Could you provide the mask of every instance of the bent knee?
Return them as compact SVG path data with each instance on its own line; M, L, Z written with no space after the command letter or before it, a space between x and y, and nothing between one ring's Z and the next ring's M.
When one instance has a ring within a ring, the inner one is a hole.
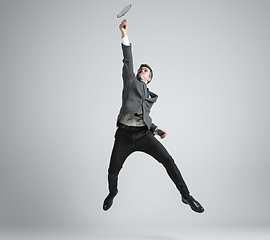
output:
M170 166L175 164L175 163L172 157L170 155L168 156L167 156L163 158L158 160L160 163L166 167L166 166Z
M118 175L121 169L121 166L120 168L114 167L109 167L108 172L109 175Z

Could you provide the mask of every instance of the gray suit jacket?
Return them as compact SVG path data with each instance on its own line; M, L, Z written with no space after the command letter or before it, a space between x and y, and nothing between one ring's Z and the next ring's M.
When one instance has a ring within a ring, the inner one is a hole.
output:
M135 74L133 70L133 60L131 46L126 46L122 44L123 54L123 64L124 62L122 74L123 82L122 101L122 105L117 120L117 125L119 125L119 120L125 115L131 113L143 114L143 119L149 130L152 132L156 129L156 125L152 123L151 117L149 116L151 107L156 101L158 97L155 93L149 92L151 98L147 98L147 85L143 82L137 79Z

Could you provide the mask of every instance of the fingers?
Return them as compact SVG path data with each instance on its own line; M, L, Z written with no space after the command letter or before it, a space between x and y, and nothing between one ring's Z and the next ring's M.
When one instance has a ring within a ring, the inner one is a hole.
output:
M119 27L121 31L124 27L124 29L127 29L127 20L126 19L122 21Z
M165 138L167 134L165 133L160 136L162 140L163 139Z
M127 32L128 28L127 21L125 20L123 20L119 26L120 30L122 34L122 38L126 36L127 36Z
M127 24L127 20L125 18L121 23L122 25L126 25Z
M167 134L164 130L160 129L158 130L158 134L161 138L161 139L165 138Z

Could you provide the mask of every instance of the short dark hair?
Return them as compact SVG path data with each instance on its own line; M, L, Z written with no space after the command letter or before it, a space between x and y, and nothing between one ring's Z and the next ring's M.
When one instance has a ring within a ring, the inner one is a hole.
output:
M139 69L143 67L145 67L149 69L150 71L150 76L151 80L147 83L151 83L150 82L153 78L153 71L151 67L147 64L141 64Z

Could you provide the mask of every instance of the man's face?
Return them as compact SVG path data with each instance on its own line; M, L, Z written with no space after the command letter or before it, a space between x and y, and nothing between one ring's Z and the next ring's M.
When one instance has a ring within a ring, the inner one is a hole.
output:
M137 73L137 78L141 81L145 82L146 84L151 80L150 73L151 75L150 69L146 67L143 67L139 69Z

